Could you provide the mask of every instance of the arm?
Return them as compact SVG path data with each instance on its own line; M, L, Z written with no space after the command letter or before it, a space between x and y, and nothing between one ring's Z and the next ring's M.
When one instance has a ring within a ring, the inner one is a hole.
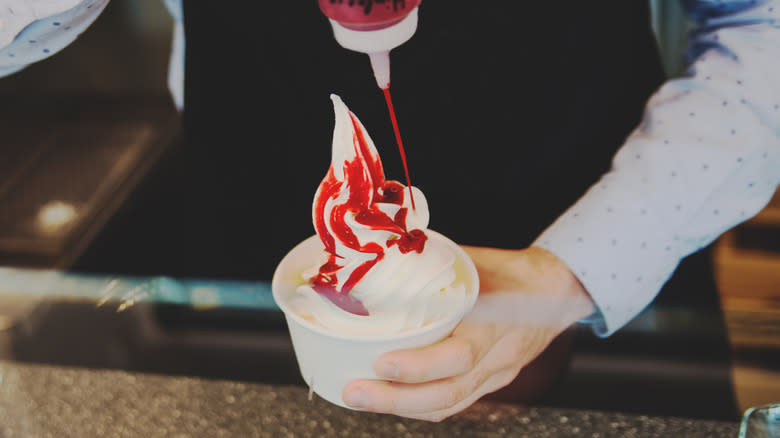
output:
M506 385L563 330L598 307L601 316L594 327L599 335L608 335L626 323L651 301L682 258L707 244L724 231L758 212L770 199L780 179L780 84L780 25L772 20L780 14L780 0L757 2L740 1L728 2L688 1L685 6L703 21L691 49L697 57L688 77L667 82L648 102L644 119L614 158L612 169L526 250L468 249L479 270L482 287L476 308L448 339L420 350L391 352L377 360L376 374L391 381L360 380L350 383L344 393L345 402L362 409L436 421L460 411L485 394Z
M108 0L61 0L51 1L29 0L9 0L5 6L0 9L0 77L7 76L24 68L28 65L53 55L69 45L98 17L108 3Z
M685 6L700 25L690 48L694 61L686 77L667 82L648 102L643 122L629 137L614 159L612 169L575 204L538 238L535 244L554 253L569 266L591 295L603 317L593 327L598 335L607 336L627 323L652 301L682 258L708 244L725 231L759 212L770 199L780 180L780 88L776 78L780 77L780 21L780 1L762 1L752 7L748 1L721 2L685 1Z
M107 5L109 0L8 0L8 6L0 8L0 77L7 76L25 68L31 64L52 56L69 45L96 20ZM181 0L162 0L174 20L174 30L168 77L168 85L176 107L181 110L184 104L184 60L185 40Z

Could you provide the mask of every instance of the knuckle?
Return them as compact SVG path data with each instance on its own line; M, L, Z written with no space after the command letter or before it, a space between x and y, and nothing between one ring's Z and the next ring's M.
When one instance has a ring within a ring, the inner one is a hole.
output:
M447 409L453 407L459 403L464 397L468 391L465 386L452 382L454 383L449 384L444 392L443 396L441 400L441 406L438 407L441 409Z
M431 415L426 419L429 421L435 423L440 423L445 419L450 415L448 415L444 413L436 413Z
M453 362L460 370L469 370L473 368L477 360L477 352L474 346L471 343L465 342L457 344L454 353Z
M512 369L508 369L498 373L497 378L497 383L496 388L492 388L491 390L494 390L502 388L512 383L515 379L519 373L519 368L516 370Z

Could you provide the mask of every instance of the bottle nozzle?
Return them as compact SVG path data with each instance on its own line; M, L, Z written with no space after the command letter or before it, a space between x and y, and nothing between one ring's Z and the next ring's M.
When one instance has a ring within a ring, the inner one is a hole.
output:
M369 55L371 65L377 84L381 90L388 89L390 85L390 64L389 51L381 51L383 52L369 53Z
M351 50L368 54L377 83L380 89L388 89L390 81L390 67L389 52L411 38L416 31L418 20L418 8L414 7L402 20L387 27L370 30L357 30L343 25L333 18L329 18L336 41L343 47Z

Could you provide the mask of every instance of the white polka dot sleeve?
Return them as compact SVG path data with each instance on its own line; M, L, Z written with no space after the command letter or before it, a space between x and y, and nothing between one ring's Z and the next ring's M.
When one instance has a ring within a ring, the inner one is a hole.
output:
M0 77L13 73L31 64L53 55L70 44L98 17L107 4L109 0L0 0Z
M0 0L0 77L12 74L33 63L53 55L69 45L88 27L93 23L108 4L109 0ZM162 0L174 21L174 27L168 76L168 84L174 103L180 111L184 107L184 74L185 38L181 0Z
M597 305L600 314L592 326L599 336L607 336L622 327L651 302L683 258L708 244L725 231L759 212L771 198L780 180L780 11L780 0L750 1L691 1L685 2L701 25L691 44L691 54L696 57L687 76L665 83L648 102L643 119L613 159L612 169L538 238L534 245L548 249L562 259L579 278Z

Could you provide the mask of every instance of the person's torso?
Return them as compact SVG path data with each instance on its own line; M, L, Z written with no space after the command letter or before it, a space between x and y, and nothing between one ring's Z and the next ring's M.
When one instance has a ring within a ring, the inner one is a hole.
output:
M426 194L431 212L430 227L464 244L517 248L526 246L607 169L616 150L639 121L645 101L664 79L645 2L606 1L602 2L526 2L486 2L478 8L455 7L451 2L428 1L421 3L418 30L410 41L391 52L391 89L408 158L412 182ZM272 268L276 261L297 242L313 232L310 210L314 192L329 166L333 120L329 93L338 93L363 122L379 149L388 179L405 179L383 96L375 84L366 55L345 50L334 41L329 24L312 0L310 6L296 2L263 2L221 8L207 2L184 2L187 47L185 92L186 159L197 172L185 196L212 206L213 221L227 223L204 239L240 240L224 247L245 245L260 259L252 262Z

